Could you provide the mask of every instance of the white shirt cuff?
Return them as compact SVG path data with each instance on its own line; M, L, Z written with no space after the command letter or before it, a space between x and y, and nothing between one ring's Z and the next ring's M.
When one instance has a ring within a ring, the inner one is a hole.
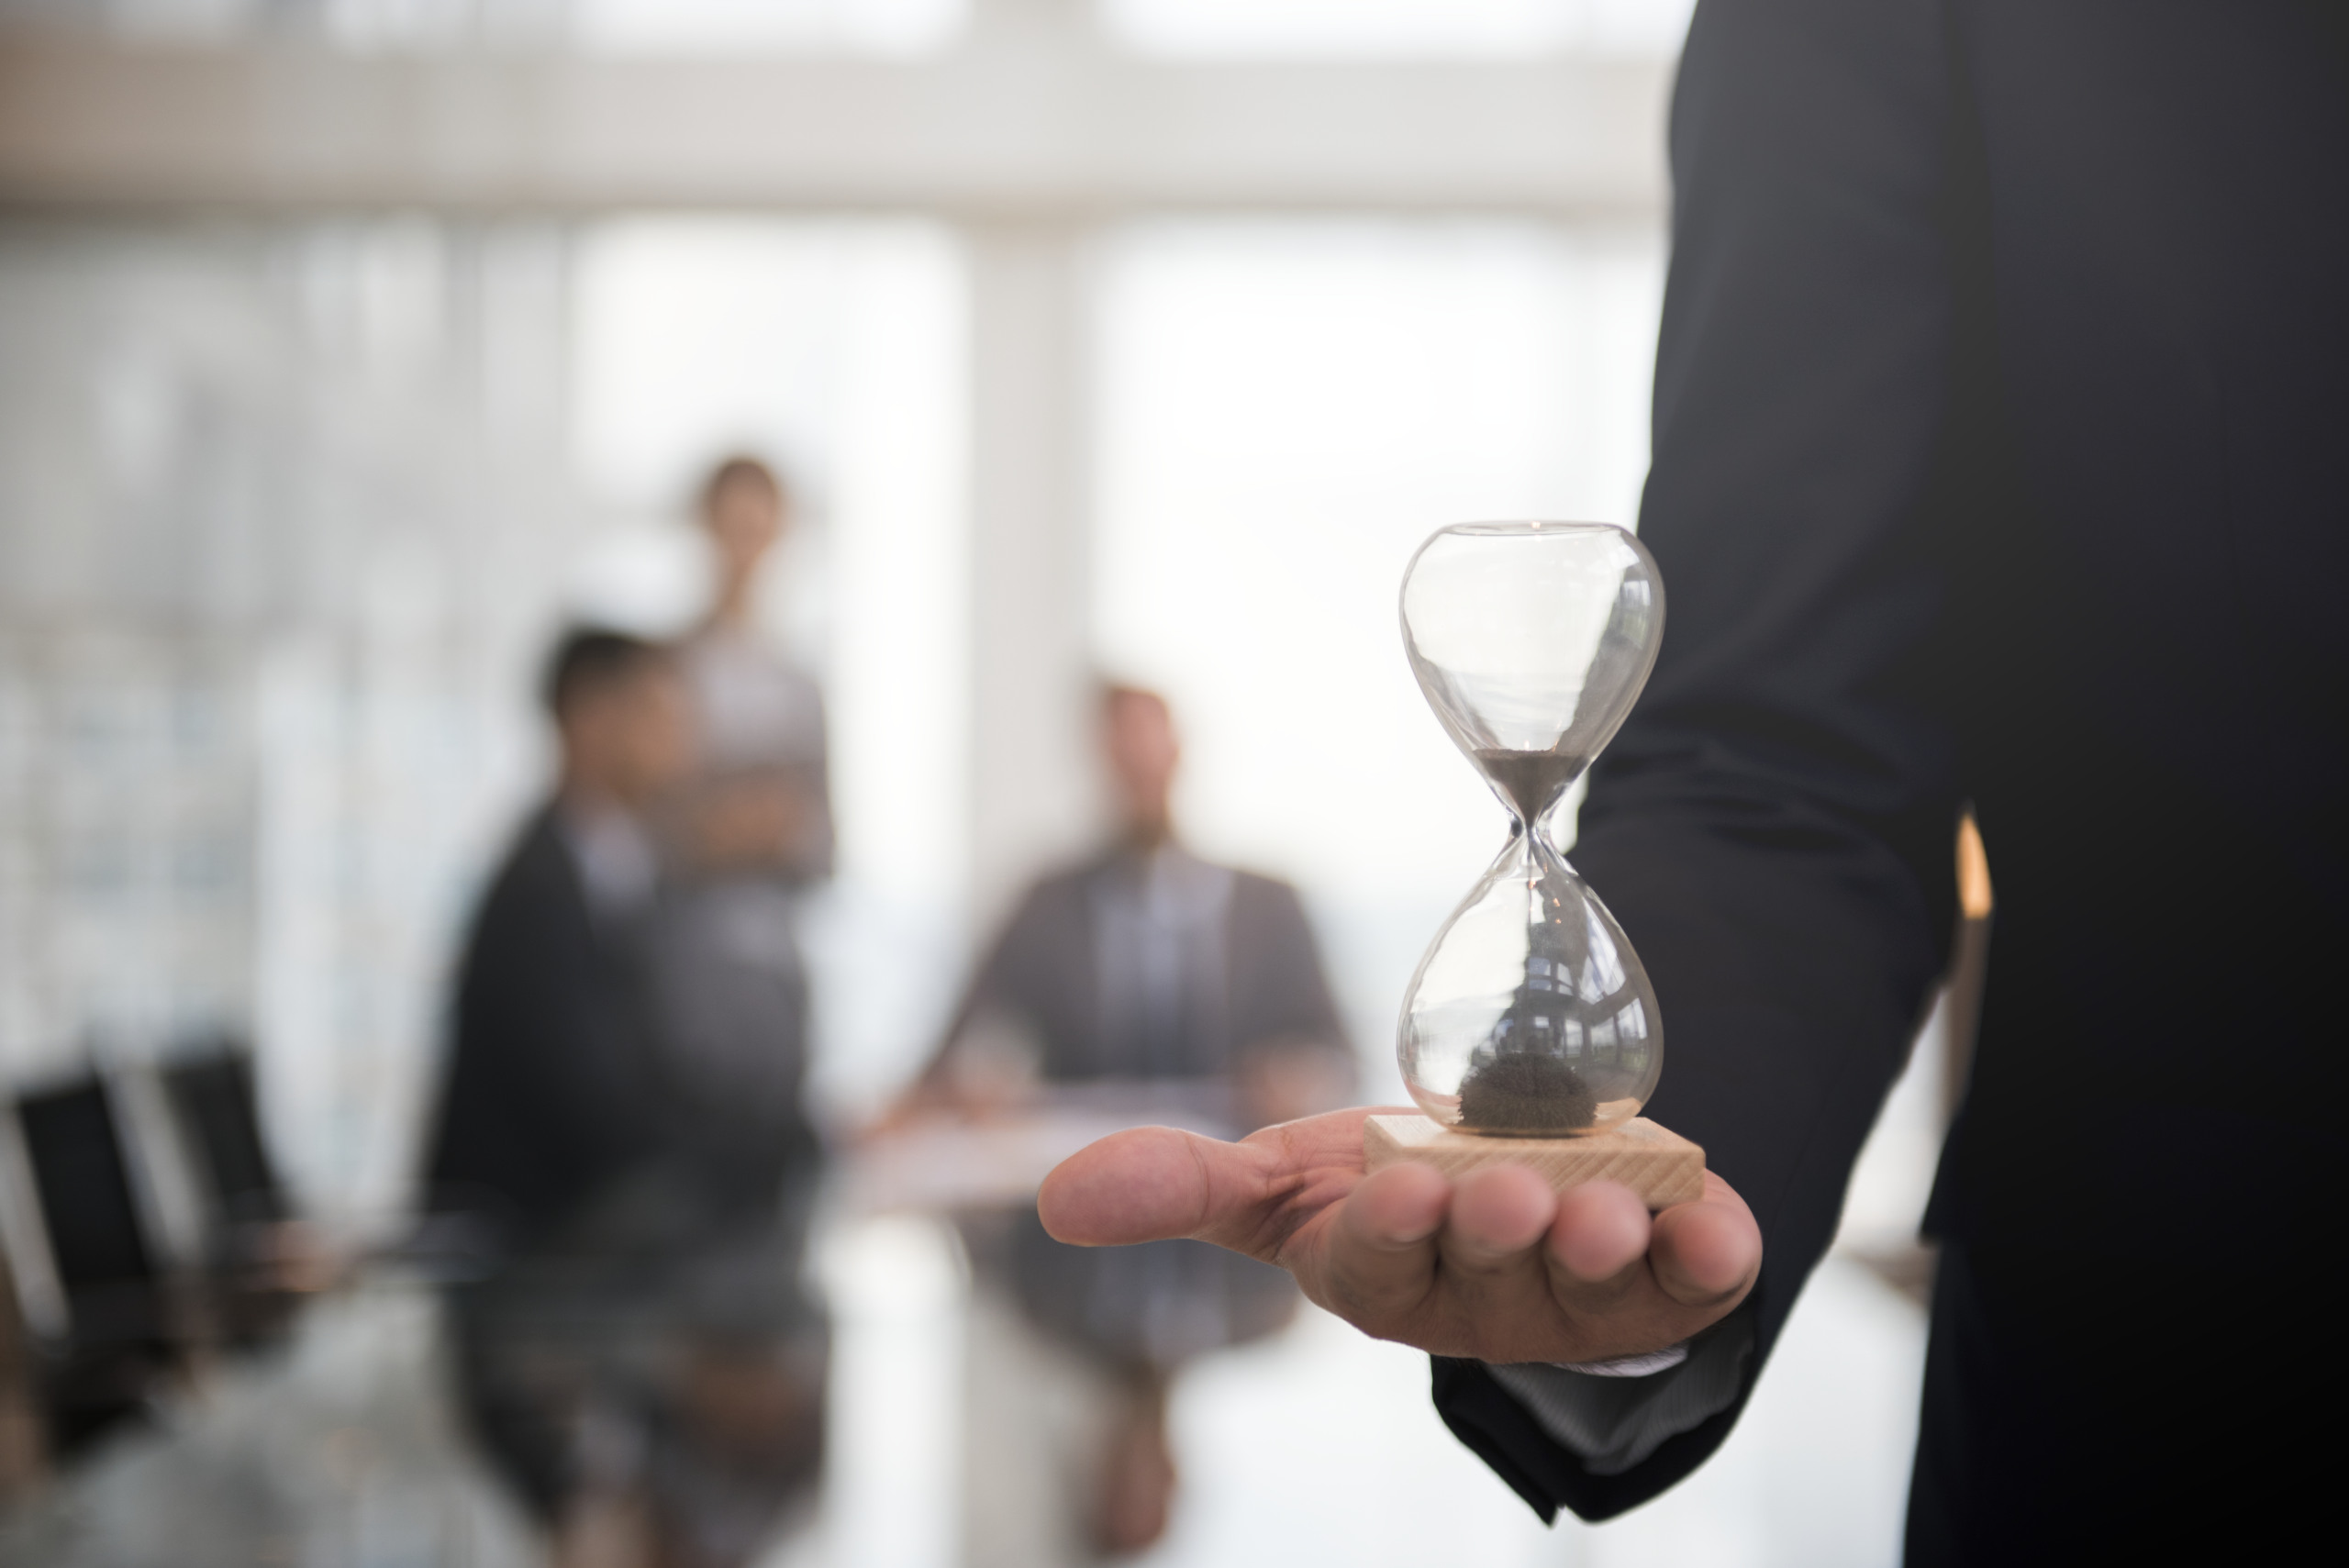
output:
M1493 1364L1489 1369L1497 1383L1531 1414L1547 1435L1579 1458L1593 1475L1620 1475L1642 1462L1671 1438L1695 1428L1736 1402L1754 1339L1750 1316L1743 1310L1682 1345L1653 1354L1572 1366L1548 1363Z
M1679 1367L1688 1357L1688 1341L1684 1341L1657 1351L1580 1363L1551 1363L1560 1370L1589 1376L1617 1378L1642 1378Z

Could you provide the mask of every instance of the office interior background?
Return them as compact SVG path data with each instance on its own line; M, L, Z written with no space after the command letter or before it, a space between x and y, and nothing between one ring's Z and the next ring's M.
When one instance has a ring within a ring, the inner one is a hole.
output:
M708 463L738 449L772 457L800 499L763 616L829 698L839 872L807 910L820 1113L845 1129L882 1109L932 1049L975 950L1024 880L1085 850L1106 821L1089 733L1102 675L1164 690L1186 740L1178 817L1201 850L1293 879L1307 895L1374 1101L1397 1100L1392 1018L1419 951L1500 843L1505 818L1429 716L1401 657L1393 597L1408 552L1434 527L1472 517L1636 518L1668 231L1663 124L1687 0L0 0L0 1075L13 1095L97 1071L128 1075L224 1039L250 1050L267 1148L300 1213L352 1250L401 1229L441 1053L448 974L464 914L551 763L534 672L558 626L583 618L665 636L699 614L710 568L686 517ZM1896 1561L1923 1325L1900 1280L1944 1115L1939 1024L1931 1022L1854 1186L1844 1230L1731 1447L1691 1482L1620 1523L1545 1529L1440 1426L1419 1358L1310 1313L1275 1340L1209 1358L1175 1390L1182 1511L1150 1563L1881 1564ZM429 1292L364 1273L309 1301L284 1345L221 1363L85 1458L23 1485L0 1537L25 1562L271 1561L358 1564L530 1562L530 1536L468 1453L440 1396ZM954 1562L962 1263L941 1217L836 1206L817 1255L838 1326L822 1517L775 1545L772 1562L943 1568ZM38 1336L61 1309L27 1254L21 1182L6 1226L18 1314Z

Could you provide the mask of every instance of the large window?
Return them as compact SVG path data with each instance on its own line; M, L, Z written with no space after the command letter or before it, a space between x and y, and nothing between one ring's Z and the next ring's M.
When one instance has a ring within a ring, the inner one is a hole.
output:
M1563 230L1531 224L1327 222L1154 225L1123 234L1107 249L1099 308L1101 421L1094 614L1099 656L1110 671L1165 686L1189 739L1182 806L1188 829L1208 851L1296 877L1320 912L1378 1093L1392 1093L1391 1020L1419 951L1504 840L1506 819L1436 726L1403 662L1394 602L1408 554L1434 527L1474 517L1564 517L1632 523L1646 462L1646 406L1663 255L1653 235Z
M698 537L685 518L706 467L733 450L762 453L782 467L799 494L794 531L763 609L770 635L824 679L829 704L840 873L815 919L823 1087L843 1111L870 1112L918 1062L959 979L966 864L968 569L963 503L963 290L959 251L941 229L919 223L642 218L596 225L580 234L573 257L571 461L596 522L572 565L566 594L576 614L672 633L700 610L705 591Z
M842 873L818 921L829 1092L867 1106L907 1070L958 975L964 856L960 271L951 241L922 224L659 221L491 227L398 220L123 228L22 223L0 233L0 1072L21 1083L103 1052L143 1056L218 1033L256 1043L273 1138L304 1198L330 1213L381 1219L402 1197L438 1061L447 968L463 917L505 836L546 784L545 731L531 697L538 660L566 617L676 631L700 606L698 539L685 522L701 466L735 447L773 454L804 488L803 527L768 607L774 631L829 679Z

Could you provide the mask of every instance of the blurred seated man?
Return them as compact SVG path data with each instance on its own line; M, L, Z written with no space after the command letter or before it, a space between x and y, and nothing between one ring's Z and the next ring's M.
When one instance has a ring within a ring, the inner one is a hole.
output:
M458 978L454 1046L428 1170L435 1207L486 1218L500 1234L496 1272L451 1293L462 1392L478 1435L555 1539L556 1562L722 1567L749 1561L819 1453L822 1319L799 1290L797 1234L775 1212L796 1118L796 1096L713 1095L705 1063L674 1046L663 997L676 987L676 942L665 939L655 809L696 764L689 694L671 651L614 632L585 630L566 637L552 662L546 695L561 737L561 778L553 799L529 819L476 915Z
M668 651L618 633L588 629L566 636L550 664L544 697L560 736L560 774L554 797L528 818L474 917L458 980L454 1047L429 1173L434 1195L492 1218L513 1247L527 1248L557 1228L584 1195L601 1187L651 1151L657 1139L644 1118L654 1051L636 948L659 888L659 854L651 822L654 806L689 773L696 754L685 690Z
M1122 1084L1230 1118L1244 1131L1343 1104L1353 1084L1353 1062L1298 896L1287 884L1204 862L1175 841L1169 806L1180 747L1166 703L1153 692L1117 686L1103 695L1100 736L1121 819L1117 841L1083 866L1041 881L1027 894L982 966L915 1098L983 1115L1024 1093L1100 1094ZM1290 1319L1297 1296L1283 1272L1190 1240L1172 1240L1114 1252L1068 1247L1048 1238L1031 1209L1011 1218L1003 1234L971 1233L984 1296L1010 1296L1019 1307L993 1325L1011 1342L974 1349L967 1518L972 1568L1034 1568L1141 1549L1163 1532L1174 1480L1164 1421L1168 1374L1196 1354L1262 1336ZM1020 1429L1055 1424L1041 1406L1085 1413L1021 1444Z

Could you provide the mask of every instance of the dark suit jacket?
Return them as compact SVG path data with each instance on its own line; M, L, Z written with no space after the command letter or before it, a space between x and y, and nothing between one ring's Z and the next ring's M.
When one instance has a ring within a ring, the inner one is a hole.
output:
M1655 389L1654 458L1641 521L1667 585L1668 633L1648 695L1598 770L1574 859L1619 915L1655 980L1668 1043L1654 1117L1695 1139L1754 1208L1767 1238L1748 1389L1834 1227L1846 1177L1947 951L1954 816L1974 801L1997 882L1998 924L1973 1084L1944 1157L1932 1217L1962 1267L1943 1267L1912 1518L1911 1561L2068 1557L2142 1519L2168 1529L2290 1510L2315 1451L2280 1440L2335 1362L2333 1313L2290 1282L2340 1162L2340 973L2349 881L2349 97L2340 6L2311 0L1704 0L1694 17L1671 121L1675 231ZM1685 1476L1726 1437L1732 1407L1619 1477L1591 1475L1472 1363L1440 1362L1435 1384L1446 1419L1536 1507L1608 1518Z
M427 1171L430 1198L437 1206L491 1214L522 1241L547 1231L653 1147L660 1132L647 1003L632 944L597 928L551 806L531 817L492 884L470 931L458 981L451 1053Z

